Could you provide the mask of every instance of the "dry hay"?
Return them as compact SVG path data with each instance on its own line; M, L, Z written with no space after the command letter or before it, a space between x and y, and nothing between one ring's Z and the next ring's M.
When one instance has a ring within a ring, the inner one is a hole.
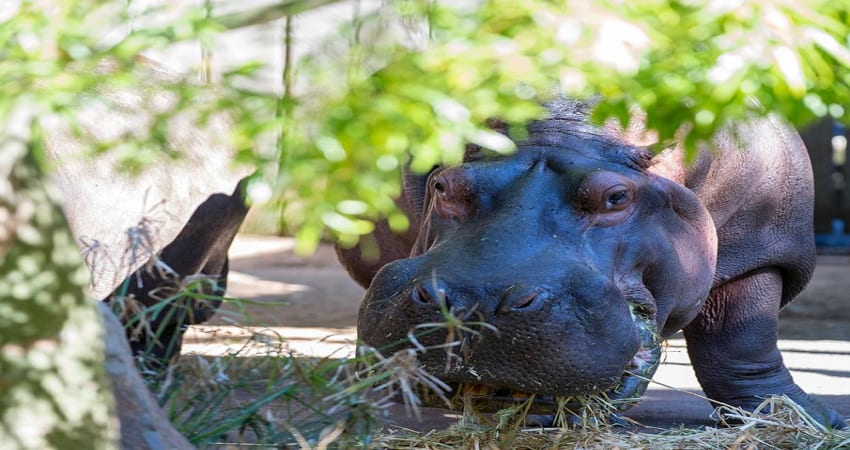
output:
M606 420L620 411L620 406L601 395L559 399L555 417L556 428L529 428L525 423L535 396L492 414L480 414L463 386L450 398L447 386L423 370L418 364L416 350L402 351L387 358L362 346L355 361L312 360L289 355L282 340L261 340L267 347L264 357L239 358L239 351L228 357L182 357L154 390L161 398L172 392L171 412L181 424L181 431L193 436L201 447L257 446L261 448L369 448L442 450L447 449L799 449L823 449L850 448L850 431L829 430L818 423L801 407L786 397L769 397L752 413L728 406L719 407L714 414L721 427L654 429L635 424L620 427ZM389 402L402 398L414 414L418 412L421 397L427 390L444 402L464 409L463 419L449 428L422 433L400 429L378 432L371 426ZM246 435L250 427L254 436Z
M619 405L613 404L602 395L560 399L555 415L556 428L530 428L525 424L533 397L492 414L479 413L462 391L447 399L447 387L420 369L413 350L384 357L376 352L367 355L361 346L360 371L341 361L331 370L319 362L277 355L283 358L234 358L228 368L219 367L228 359L181 358L182 367L195 382L193 392L203 391L197 380L213 381L201 397L207 397L221 387L221 379L242 380L253 379L260 372L268 380L276 380L277 390L295 389L303 402L324 411L324 420L315 422L309 440L303 423L315 421L303 415L308 410L272 421L287 429L289 437L276 433L257 443L282 448L369 448L442 450L447 449L791 449L825 449L850 448L850 432L827 429L814 420L804 409L787 397L769 397L753 413L729 406L718 407L714 413L720 427L663 429L651 428L634 423L621 426L609 423L608 419L620 411ZM379 432L358 426L357 422L373 416L393 400L404 399L412 412L417 413L423 391L430 391L450 404L463 406L464 414L458 423L446 429L423 433L397 429ZM362 412L365 416L351 421L351 405L367 406ZM256 403L264 405L278 404L285 398L263 399L262 393ZM326 382L317 383L315 374L321 372L333 376ZM349 422L338 422L339 416L348 416ZM238 382L242 391L251 384Z
M430 450L459 449L650 449L825 449L850 448L850 431L840 431L827 429L815 421L805 410L785 396L767 398L753 413L725 406L714 410L721 426L696 429L682 428L665 430L644 428L640 431L628 431L606 423L595 422L583 427L571 428L519 428L512 430L501 427L499 422L483 426L463 421L447 429L420 434L407 430L398 431L380 436L376 443L380 448L397 449L426 449ZM515 411L520 419L522 411Z

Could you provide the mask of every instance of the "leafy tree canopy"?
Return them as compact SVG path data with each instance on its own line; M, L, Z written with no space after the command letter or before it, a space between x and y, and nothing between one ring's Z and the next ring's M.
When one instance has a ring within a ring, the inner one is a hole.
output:
M391 201L399 191L398 170L408 162L416 171L459 160L468 141L502 153L514 149L509 141L486 127L486 119L498 117L519 125L544 113L538 104L557 91L581 98L602 95L594 118L626 123L637 107L646 112L647 128L657 131L661 145L679 135L691 152L721 127L751 114L777 113L797 126L828 115L847 123L850 92L850 3L828 0L709 1L705 0L590 1L496 0L466 2L411 0L375 4L350 0L357 13L313 52L300 58L287 57L278 92L252 88L247 82L261 63L245 64L222 73L213 90L185 79L172 82L177 108L196 107L200 121L215 111L226 111L234 120L232 140L239 162L257 167L254 193L270 187L288 225L297 231L301 250L311 250L326 230L349 244L372 228L369 218L385 216L396 230L408 225ZM105 82L115 85L138 83L132 72L142 51L192 39L214 53L217 34L280 19L288 32L303 23L290 17L320 13L332 0L290 0L255 9L220 14L210 3L196 9L140 8L132 1L64 0L20 1L0 7L0 86L0 123L5 123L4 139L16 132L41 147L38 117L50 112L72 119L77 94ZM158 113L148 131L92 145L93 151L118 151L126 169L137 170L166 153L169 113ZM19 113L25 104L31 115Z

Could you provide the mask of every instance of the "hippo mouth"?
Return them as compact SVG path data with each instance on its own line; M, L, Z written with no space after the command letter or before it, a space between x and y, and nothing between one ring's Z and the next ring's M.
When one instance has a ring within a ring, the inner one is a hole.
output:
M625 411L636 404L644 393L661 360L662 347L653 312L641 303L628 302L632 319L640 338L640 346L612 388L591 389L584 393L561 396L554 395L541 395L500 386L495 386L469 382L447 383L454 395L449 397L420 386L418 393L423 405L445 407L448 399L449 408L457 410L466 410L471 407L473 411L487 413L493 412L522 405L522 410L529 414L552 415L566 411L573 415L577 415L591 402L602 403L608 412L613 413Z

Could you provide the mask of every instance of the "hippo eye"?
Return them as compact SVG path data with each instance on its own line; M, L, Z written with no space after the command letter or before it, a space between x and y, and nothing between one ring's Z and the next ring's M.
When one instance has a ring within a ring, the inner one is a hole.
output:
M613 171L603 170L597 170L587 175L578 187L577 207L589 214L606 214L617 213L629 209L634 202L634 198L636 194L635 185L628 177ZM596 220L595 224L602 224ZM613 214L618 217L622 215Z
M628 206L632 198L632 192L626 185L618 185L606 190L603 194L604 203L603 206L603 210L607 212L619 211Z

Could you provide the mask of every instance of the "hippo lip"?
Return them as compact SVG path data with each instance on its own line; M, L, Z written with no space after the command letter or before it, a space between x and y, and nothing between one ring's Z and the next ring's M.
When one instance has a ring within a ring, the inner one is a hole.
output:
M623 373L612 389L589 390L586 394L567 396L545 396L504 387L465 382L448 384L456 394L449 400L450 408L458 410L471 406L479 412L491 412L525 403L524 410L530 414L552 414L564 407L575 414L581 409L587 398L596 397L603 399L615 412L624 411L634 405L644 393L661 360L661 341L654 318L654 312L641 303L629 301L629 307L640 338L640 347L624 369ZM446 406L445 398L425 389L420 389L419 394L424 405Z

